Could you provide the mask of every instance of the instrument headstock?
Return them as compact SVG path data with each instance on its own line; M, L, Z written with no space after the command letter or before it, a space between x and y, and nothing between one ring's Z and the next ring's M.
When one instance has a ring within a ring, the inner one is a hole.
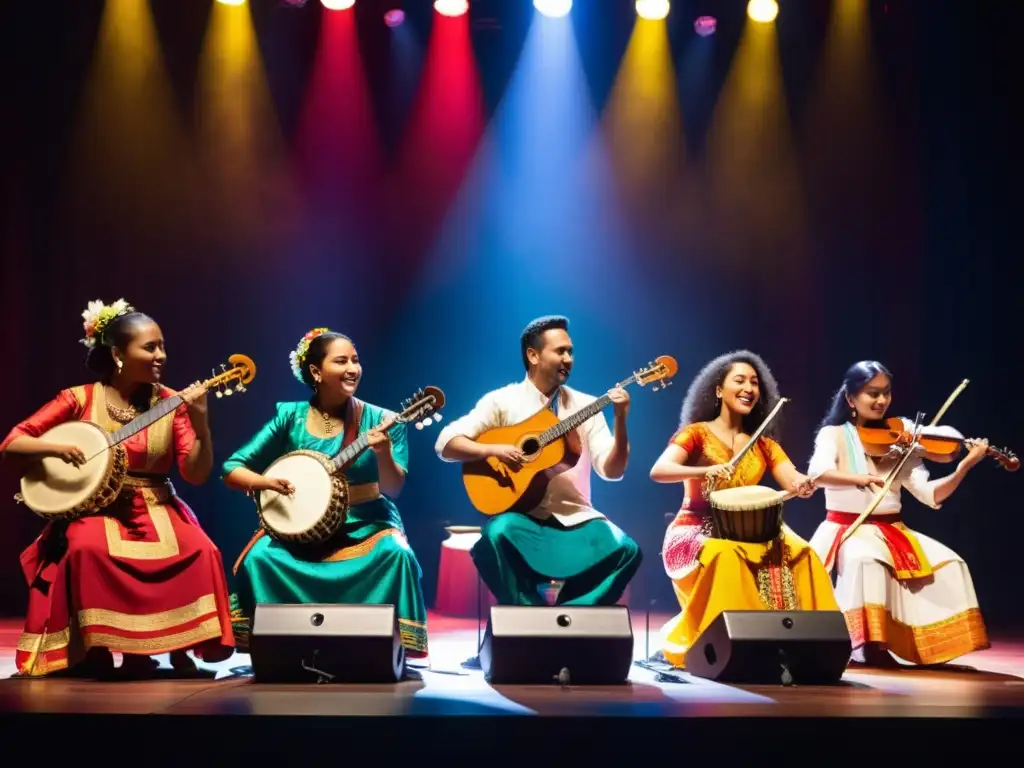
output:
M1018 470L1020 466L1020 461L1014 452L1006 448L996 448L990 445L985 452L997 461L1003 469L1009 472L1014 472Z
M402 423L414 423L416 429L420 430L433 423L440 422L442 417L440 411L445 403L445 396L442 390L437 387L430 386L417 390L413 395L402 402L402 412L397 415L396 420Z
M256 367L252 359L244 355L236 354L229 356L227 364L221 364L221 372L219 373L214 369L211 377L202 383L209 390L213 390L216 397L219 398L237 393L245 393L247 384L252 381L256 373ZM230 385L235 381L234 388Z
M678 370L678 364L674 358L664 354L651 362L644 368L635 372L631 378L642 387L653 383L652 391L660 391L672 385L671 379Z

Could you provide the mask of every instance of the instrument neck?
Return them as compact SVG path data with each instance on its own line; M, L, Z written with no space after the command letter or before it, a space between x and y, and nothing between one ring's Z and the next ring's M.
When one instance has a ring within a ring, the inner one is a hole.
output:
M357 437L354 441L340 451L332 460L336 471L339 471L357 459L369 446L369 432L364 432ZM391 430L398 422L396 419L386 425L382 425L381 429L386 432Z
M542 447L551 443L561 438L587 421L598 413L611 403L611 397L606 393L589 404L559 422L542 433L539 440ZM620 387L628 385L631 380L619 385Z
M177 394L161 400L151 408L110 435L110 445L117 445L137 433L143 430L172 412L185 401Z

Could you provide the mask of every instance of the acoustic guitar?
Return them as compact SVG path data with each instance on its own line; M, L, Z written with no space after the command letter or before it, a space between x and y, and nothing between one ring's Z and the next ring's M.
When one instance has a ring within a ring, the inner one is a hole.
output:
M492 516L510 511L529 511L539 504L551 479L573 467L579 459L579 454L565 437L612 402L606 393L578 411L560 420L551 409L546 407L520 423L488 430L474 440L479 443L493 445L507 444L515 446L524 457L523 464L516 469L493 457L465 463L461 468L464 486L473 506L485 515ZM614 387L622 388L635 383L642 386L654 383L653 392L666 388L679 368L675 359L669 356L661 356Z
M73 520L84 515L97 512L109 506L118 498L127 473L128 461L124 441L174 412L184 401L180 393L159 401L152 407L112 434L91 421L75 420L58 424L39 437L43 440L54 443L75 445L85 453L86 463L76 467L56 457L46 457L33 464L21 479L21 492L14 498L46 520ZM218 398L244 392L256 374L256 366L248 356L238 354L228 357L228 365L221 365L222 371L201 383ZM234 388L227 385L236 381Z

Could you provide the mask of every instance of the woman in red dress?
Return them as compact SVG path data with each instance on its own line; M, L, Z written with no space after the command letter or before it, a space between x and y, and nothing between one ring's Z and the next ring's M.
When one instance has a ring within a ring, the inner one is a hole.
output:
M25 628L17 646L16 663L21 676L43 676L67 670L86 676L102 676L114 670L112 651L124 654L120 672L132 677L145 676L157 667L153 655L169 653L174 669L185 674L196 669L186 650L209 663L224 660L234 652L226 579L220 552L202 530L193 512L176 494L168 476L175 462L183 480L197 486L207 480L214 462L203 387L194 384L182 393L185 402L170 414L123 442L128 458L128 474L118 499L100 513L70 521L49 522L20 558L30 591ZM52 455L78 467L86 458L77 446L50 443L40 436L56 425L72 420L87 420L113 432L174 392L159 383L167 357L160 328L152 319L120 301L108 307L93 301L84 313L88 367L100 381L66 389L11 431L0 445L0 453L32 460Z

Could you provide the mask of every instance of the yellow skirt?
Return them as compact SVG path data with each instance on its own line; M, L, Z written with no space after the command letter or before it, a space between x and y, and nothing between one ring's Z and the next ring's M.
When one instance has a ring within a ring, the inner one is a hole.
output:
M830 576L808 543L787 528L782 539L766 544L758 544L711 538L704 541L699 558L699 566L682 578L673 580L673 587L682 610L662 630L664 656L676 668L685 668L686 651L700 635L723 611L756 610L839 610Z

